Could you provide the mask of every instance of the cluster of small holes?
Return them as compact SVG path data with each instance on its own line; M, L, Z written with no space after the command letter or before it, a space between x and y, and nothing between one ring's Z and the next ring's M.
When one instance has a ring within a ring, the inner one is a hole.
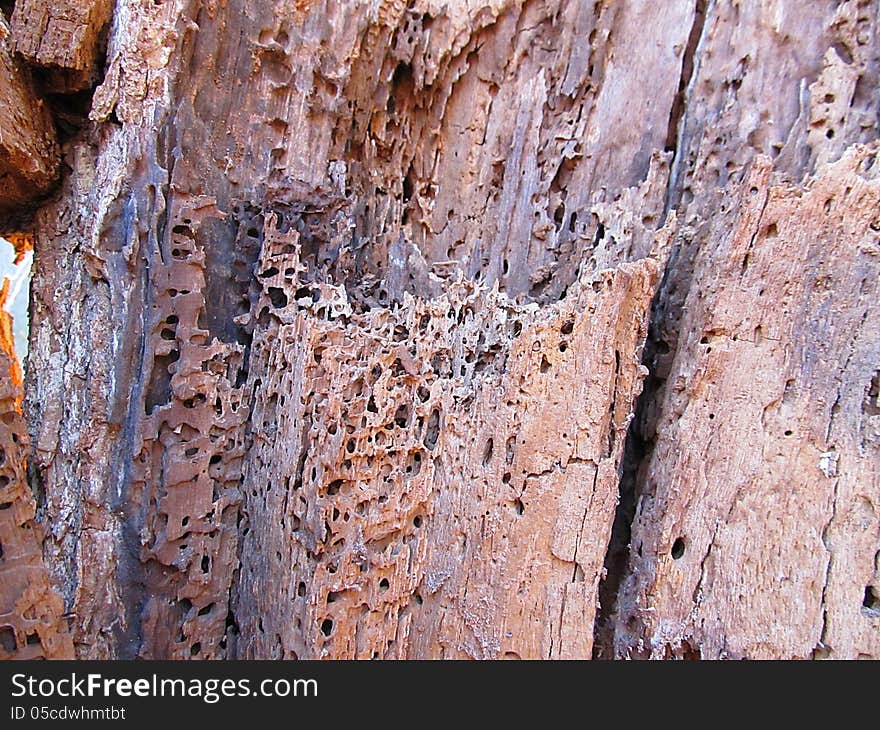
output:
M422 603L409 562L426 548L420 536L429 522L433 461L444 440L446 402L455 384L504 372L512 338L523 334L521 317L512 305L506 318L474 306L468 296L423 303L413 310L370 311L328 321L311 310L293 313L290 300L308 298L312 289L300 259L301 249L269 245L257 267L263 292L275 286L289 298L286 308L260 319L251 355L255 363L272 363L254 395L252 422L263 422L265 448L252 453L253 491L248 490L248 511L253 519L278 525L280 539L292 539L297 547L290 556L281 549L276 560L306 567L320 589L310 590L308 581L299 582L290 612L304 652L311 634L320 646L345 640L339 629L350 626L352 613L362 621L378 620L383 604L403 613ZM511 461L515 437L499 442L491 436L483 442L483 459L488 472L501 457ZM562 321L554 348L564 354L574 334L574 319ZM349 332L377 332L374 318L384 318L383 338L350 339ZM511 500L515 519L527 510L523 497ZM304 394L281 407L281 396L293 392ZM308 340L304 343L300 322L309 322ZM278 482L279 463L290 465ZM290 280L278 279L283 271L294 272ZM301 444L291 453L289 443Z
M233 249L222 286L223 296L235 298L231 311L222 311L229 303L211 291L204 270L225 256L210 208L189 209L181 206L175 209L169 239L170 261L165 261L168 270L189 271L189 277L156 275L154 298L157 323L150 341L153 353L153 368L145 397L145 410L155 425L154 435L145 437L143 449L136 459L133 481L150 496L145 528L148 535L141 560L161 565L166 576L148 590L156 610L168 613L163 623L177 622L178 630L168 637L168 647L151 647L154 652L180 658L222 658L233 623L227 621L228 582L232 577L232 566L219 559L225 534L240 522L237 491L245 442L239 426L246 396L242 389L245 345L239 343L241 328L231 320L249 309L246 287L252 276L252 264L246 259L259 244L259 230L252 214L242 210L222 225L236 233L224 244ZM178 269L181 259L193 265L187 269ZM162 465L159 479L153 471L157 463ZM215 226L202 231L206 219Z
M0 585L4 587L0 594L0 659L29 659L72 658L72 654L59 657L56 653L65 645L59 634L67 632L67 623L53 603L44 599L53 592L43 561L41 531L35 529L31 518L34 495L26 479L24 462L26 441L22 437L26 428L24 419L8 396L2 403L7 407L0 411ZM0 349L0 378L9 378L9 359ZM50 641L43 642L50 634L55 637Z

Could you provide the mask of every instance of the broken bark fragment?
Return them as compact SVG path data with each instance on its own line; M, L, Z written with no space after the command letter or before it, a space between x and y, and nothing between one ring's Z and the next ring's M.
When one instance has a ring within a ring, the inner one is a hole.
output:
M87 84L97 71L102 37L113 11L113 0L17 0L11 17L12 49L29 62L36 65L76 72L81 86Z
M59 170L59 154L53 121L48 110L34 92L28 73L13 58L9 45L9 26L0 13L0 215L15 211L46 194L56 182ZM6 230L6 224L0 224L0 230Z

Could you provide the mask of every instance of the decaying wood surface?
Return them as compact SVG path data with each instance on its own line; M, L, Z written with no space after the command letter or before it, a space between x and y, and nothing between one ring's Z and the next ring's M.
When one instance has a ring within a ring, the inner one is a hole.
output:
M42 558L42 526L35 521L35 501L25 475L28 446L25 424L21 411L22 374L14 353L10 317L1 307L8 293L5 285L0 291L0 659L18 658L23 659L45 658L74 659L73 641L67 626L62 599L52 586Z
M82 658L282 658L878 657L880 651L878 441L878 191L875 166L880 58L876 0L761 1L401 0L370 3L184 0L16 1L10 46L32 67L59 123L65 168L59 187L28 224L35 237L31 341L25 391L30 467L9 477L20 494L34 493L38 509L21 517L44 527L41 601L36 641L13 609L9 622L19 655L75 653ZM49 156L35 147L10 164L17 174Z
M880 481L880 413L876 404L880 346L880 194L875 148L854 148L802 190L770 183L772 164L766 157L757 160L739 193L717 213L694 269L697 282L686 299L679 341L657 427L657 442L646 466L632 539L631 566L621 598L618 651L699 652L704 657L805 658L815 654L854 658L880 655L880 616L869 595L880 578L877 497Z

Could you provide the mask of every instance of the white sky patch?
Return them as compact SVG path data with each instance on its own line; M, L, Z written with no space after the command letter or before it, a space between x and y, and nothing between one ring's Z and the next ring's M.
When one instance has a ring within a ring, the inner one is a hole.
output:
M4 308L13 317L13 331L17 356L22 365L27 354L29 318L28 314L30 275L33 257L33 251L27 251L19 264L15 263L16 252L13 246L6 239L0 238L0 279L10 279L10 290Z

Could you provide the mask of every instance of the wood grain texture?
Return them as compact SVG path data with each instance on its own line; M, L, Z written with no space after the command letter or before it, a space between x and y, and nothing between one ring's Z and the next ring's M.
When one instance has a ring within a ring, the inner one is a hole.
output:
M878 579L878 422L875 403L880 336L877 302L880 273L876 145L851 149L840 162L826 167L802 189L770 184L772 163L760 157L738 192L713 222L713 235L694 266L699 285L685 301L681 338L670 374L655 448L646 469L632 539L633 559L621 601L618 652L644 651L656 655L698 650L704 658L808 658L814 653L842 658L877 657L880 617L869 601Z

